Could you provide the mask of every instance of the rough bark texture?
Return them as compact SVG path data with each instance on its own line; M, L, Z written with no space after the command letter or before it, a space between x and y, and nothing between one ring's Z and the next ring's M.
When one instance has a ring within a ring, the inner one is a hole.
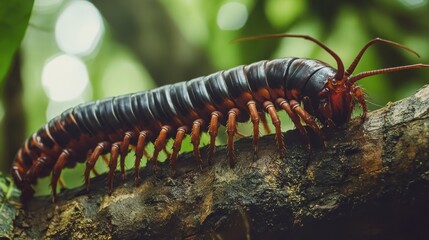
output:
M259 147L259 158L253 161L250 137L236 141L238 163L232 170L227 164L225 148L219 146L212 166L205 166L203 171L198 170L191 154L183 154L179 160L177 178L170 178L167 164L162 166L158 176L154 176L150 167L144 170L142 183L136 188L131 173L124 185L117 177L115 190L111 196L106 194L104 174L92 180L90 194L82 187L65 191L59 195L59 202L53 205L49 197L37 198L30 202L25 213L22 211L15 221L15 233L21 237L56 239L206 239L287 239L428 239L429 227L429 160L429 86L425 86L413 96L387 106L370 114L366 122L362 125L356 120L331 132L325 132L329 140L327 149L312 146L311 151L300 140L298 131L286 131L287 153L286 159L278 159L273 135L262 137Z

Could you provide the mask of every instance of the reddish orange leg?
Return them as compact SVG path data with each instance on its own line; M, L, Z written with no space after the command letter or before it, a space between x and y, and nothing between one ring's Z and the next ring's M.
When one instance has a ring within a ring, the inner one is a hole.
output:
M91 169L91 170L94 175L95 176L99 176L99 175L98 171L94 168Z
M219 122L219 121L222 117L222 115L220 112L216 111L215 111L211 113L211 118L208 130L208 132L210 136L210 142L208 150L208 164L210 165L213 154L215 150L215 141L218 134Z
M52 173L51 181L52 195L52 201L55 202L56 200L56 196L57 184L58 180L60 177L62 169L64 168L68 161L70 157L70 153L68 150L64 150L60 155L54 166Z
M193 124L191 131L191 143L193 144L193 148L194 156L196 161L199 166L200 170L202 170L202 166L203 162L202 163L201 155L199 149L200 140L201 136L201 126L202 126L204 121L202 119L198 119L194 121Z
M158 158L160 151L165 148L167 142L167 138L169 131L170 133L171 127L169 126L162 126L161 130L159 134L154 143L154 152L152 158L153 166L153 170L155 174L157 174L158 168L157 169Z
M104 162L107 166L109 165L109 161L107 157L108 156L103 155L101 156Z
M65 182L63 178L60 176L58 180L59 183L61 188L64 189L68 188L67 187Z
M247 103L247 104L250 116L253 126L253 143L252 141L254 155L256 158L257 154L257 146L259 138L259 123L260 119L258 110L257 110L255 101L252 100Z
M33 180L37 179L37 178L40 174L41 170L45 168L47 164L50 159L49 159L44 156L37 158L36 161L34 161L32 166L30 168L27 173L27 177L30 182Z
M143 156L145 156L148 160L152 158L152 156L150 156L150 154L145 150L147 149L143 149Z
M120 145L120 150L119 148L120 154L120 160L121 174L121 178L123 182L125 179L125 158L128 153L129 146L130 144L130 140L133 136L133 133L131 132L126 132L123 139L122 143Z
M142 157L147 154L145 151L146 141L149 136L150 136L150 132L148 131L141 131L139 134L135 152L135 156L136 156L135 160L135 164L134 168L135 172L135 181L137 182L140 178L140 165Z
M117 162L119 155L121 142L117 142L113 144L112 145L110 155L109 167L109 171L107 180L108 194L110 195L112 193L113 185L114 174L117 167Z
M238 113L239 115L239 110L236 108L232 108L228 113L228 119L226 129L227 127L227 153L231 167L233 167L236 161L236 157L234 151L234 136L237 131L236 126L236 120Z
M264 112L261 112L260 115L260 119L263 125L263 127L265 131L266 134L270 134L271 132L271 131L268 124L266 117Z
M176 174L176 166L178 155L180 151L183 139L185 137L187 130L188 132L188 127L186 126L182 126L177 129L176 137L175 137L172 149L172 152L170 156L170 166L172 174L174 177Z
M98 176L99 174L95 168L94 168L90 171L95 175L93 176ZM93 151L92 149L90 150L89 150L87 155L87 159L89 159Z
M170 156L171 154L172 153L167 150L167 146L165 146L162 151L167 155L165 156Z
M332 109L330 105L329 106L327 102L321 102L320 104L319 102L318 112L324 117L325 121L325 126L328 126L329 129L334 129L335 125L335 124L332 119ZM352 112L353 108L353 107L354 106L350 106L350 113ZM353 105L353 101L352 104Z
M286 147L284 142L284 138L281 129L281 122L278 115L276 110L272 102L268 101L267 101L263 103L264 110L265 109L270 116L272 120L272 124L274 125L275 129L277 146L278 146L280 157L283 158L284 156Z
M355 86L352 90L355 98L358 102L362 109L361 122L362 124L365 120L367 115L367 105L365 99L365 95L361 87L357 86Z
M286 100L282 98L278 98L276 101L276 102L288 115L291 119L295 126L299 131L302 136L307 143L308 145L310 142L310 141L308 137L306 129L303 127L300 121L299 117L292 109L289 104Z
M321 141L325 148L327 147L327 145L323 134L316 122L314 121L313 116L311 116L308 112L304 110L296 100L291 100L290 103L291 106L293 111L302 119L303 119L306 124L310 126L315 133L321 140Z
M84 177L87 190L88 191L89 191L90 179L90 172L94 167L96 162L105 149L106 148L107 148L109 143L107 142L100 142L102 143L98 143L98 144L92 152L91 156L89 158L86 163L86 167Z

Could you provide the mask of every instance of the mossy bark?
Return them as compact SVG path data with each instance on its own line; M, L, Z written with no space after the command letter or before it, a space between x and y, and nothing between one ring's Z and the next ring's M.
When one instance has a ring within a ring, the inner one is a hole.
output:
M331 131L325 130L329 145L324 149L314 144L310 150L302 141L296 130L286 132L287 156L283 159L279 159L273 135L260 138L258 159L253 158L250 138L239 139L236 143L237 165L233 168L229 167L224 147L219 147L214 158L214 163L200 171L189 153L182 154L179 160L177 178L170 177L168 165L162 165L158 175L154 176L150 167L145 169L141 183L136 188L131 172L124 185L117 177L115 190L110 196L106 194L105 175L98 176L91 181L91 190L88 194L84 187L67 190L60 194L58 203L52 204L49 197L34 198L19 215L15 223L17 237L56 239L86 238L97 239L183 239L219 238L226 239L316 239L384 239L427 239L429 231L429 114L429 86L425 86L413 96L370 113L367 120L362 124L356 119L345 126Z

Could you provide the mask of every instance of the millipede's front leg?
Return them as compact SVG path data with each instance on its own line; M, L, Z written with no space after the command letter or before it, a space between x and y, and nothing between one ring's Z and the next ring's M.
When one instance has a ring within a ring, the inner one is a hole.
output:
M119 156L120 150L120 142L115 142L117 143L112 144L110 155L109 166L109 171L107 180L108 194L111 194L113 188L113 184L114 174L117 167L117 161Z
M208 150L208 162L209 166L211 164L211 160L215 149L215 143L217 135L218 135L219 121L222 117L222 115L220 112L216 111L215 111L211 113L211 118L208 130L208 132L210 136L210 142Z
M260 119L258 110L257 110L255 101L252 100L247 103L249 113L253 126L253 143L252 141L254 156L257 156L257 147L259 136L259 125Z
M312 128L315 133L320 139L324 147L327 145L323 134L316 122L314 120L313 116L311 115L300 106L300 103L295 100L291 100L290 102L290 106L291 106L293 111L309 126Z
M170 133L171 127L169 126L162 126L161 130L159 134L154 143L154 152L152 157L153 167L154 172L156 175L158 168L157 169L158 160L158 156L161 150L165 148L167 142L167 138L169 131Z
M122 143L121 143L119 151L120 151L120 160L121 174L121 178L123 182L125 179L125 157L127 156L130 143L130 140L133 136L133 132L126 132L123 139Z
M272 102L268 101L265 101L263 105L264 109L267 111L270 116L272 120L272 123L275 127L276 138L277 144L279 151L280 157L284 158L284 155L286 147L284 141L283 135L281 129L281 122L278 115L276 110Z
M177 129L176 136L174 140L173 146L172 149L173 150L170 156L170 166L172 173L173 176L175 176L176 172L176 166L178 155L181 149L182 142L188 130L188 127L186 126L182 126Z
M361 122L362 123L365 121L367 113L367 105L365 99L365 95L361 87L357 86L354 86L352 90L355 98L358 102L362 109Z
M236 120L237 116L239 113L239 109L235 108L232 108L228 113L228 119L226 129L227 127L227 153L231 167L234 166L234 165L236 161L236 157L234 151L234 136L237 131L236 124Z
M92 168L91 171L92 172L94 176L98 176L99 175L98 171L94 168ZM86 159L89 159L91 156L93 152L92 148L90 151L89 149Z
M201 155L199 149L200 140L201 136L201 126L202 126L204 121L202 119L198 119L194 121L193 124L191 131L191 142L193 146L193 150L195 159L197 163L199 166L200 170L202 170L202 166L203 162L202 163Z
M281 107L288 115L294 124L295 126L299 131L302 137L303 137L307 144L311 143L306 130L301 124L299 116L293 111L289 104L286 100L282 98L278 98L276 101L277 105Z
M58 180L59 185L60 184L61 189L67 189L67 186L64 180L61 176L61 174Z
M270 134L271 132L270 128L269 127L268 122L267 120L264 112L260 112L260 119L262 123L264 130L266 134Z
M140 178L140 166L141 160L145 152L145 148L147 139L149 137L150 133L149 131L141 131L139 134L135 151L135 162L134 166L135 176L135 181L137 182Z
M88 191L89 191L90 179L90 173L91 171L94 167L96 162L105 149L108 147L109 143L107 142L100 142L102 143L98 143L98 144L92 152L91 156L89 158L86 163L86 167L84 175L85 182L87 190Z
M325 126L328 126L329 129L333 129L335 128L335 124L332 119L332 109L330 105L326 102L320 102L319 104L318 111L323 117L325 120ZM353 109L350 109L350 113L351 111Z

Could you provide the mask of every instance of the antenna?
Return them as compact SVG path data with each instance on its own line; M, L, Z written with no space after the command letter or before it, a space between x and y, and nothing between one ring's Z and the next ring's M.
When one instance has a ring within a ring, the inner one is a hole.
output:
M345 74L347 77L351 75L355 69L361 58L367 49L372 45L376 43L384 43L392 45L406 50L410 52L415 54L418 57L420 57L418 53L407 47L401 44L392 41L379 38L376 38L372 40L366 43L366 44L360 51L356 57L353 61L349 68L346 70Z

